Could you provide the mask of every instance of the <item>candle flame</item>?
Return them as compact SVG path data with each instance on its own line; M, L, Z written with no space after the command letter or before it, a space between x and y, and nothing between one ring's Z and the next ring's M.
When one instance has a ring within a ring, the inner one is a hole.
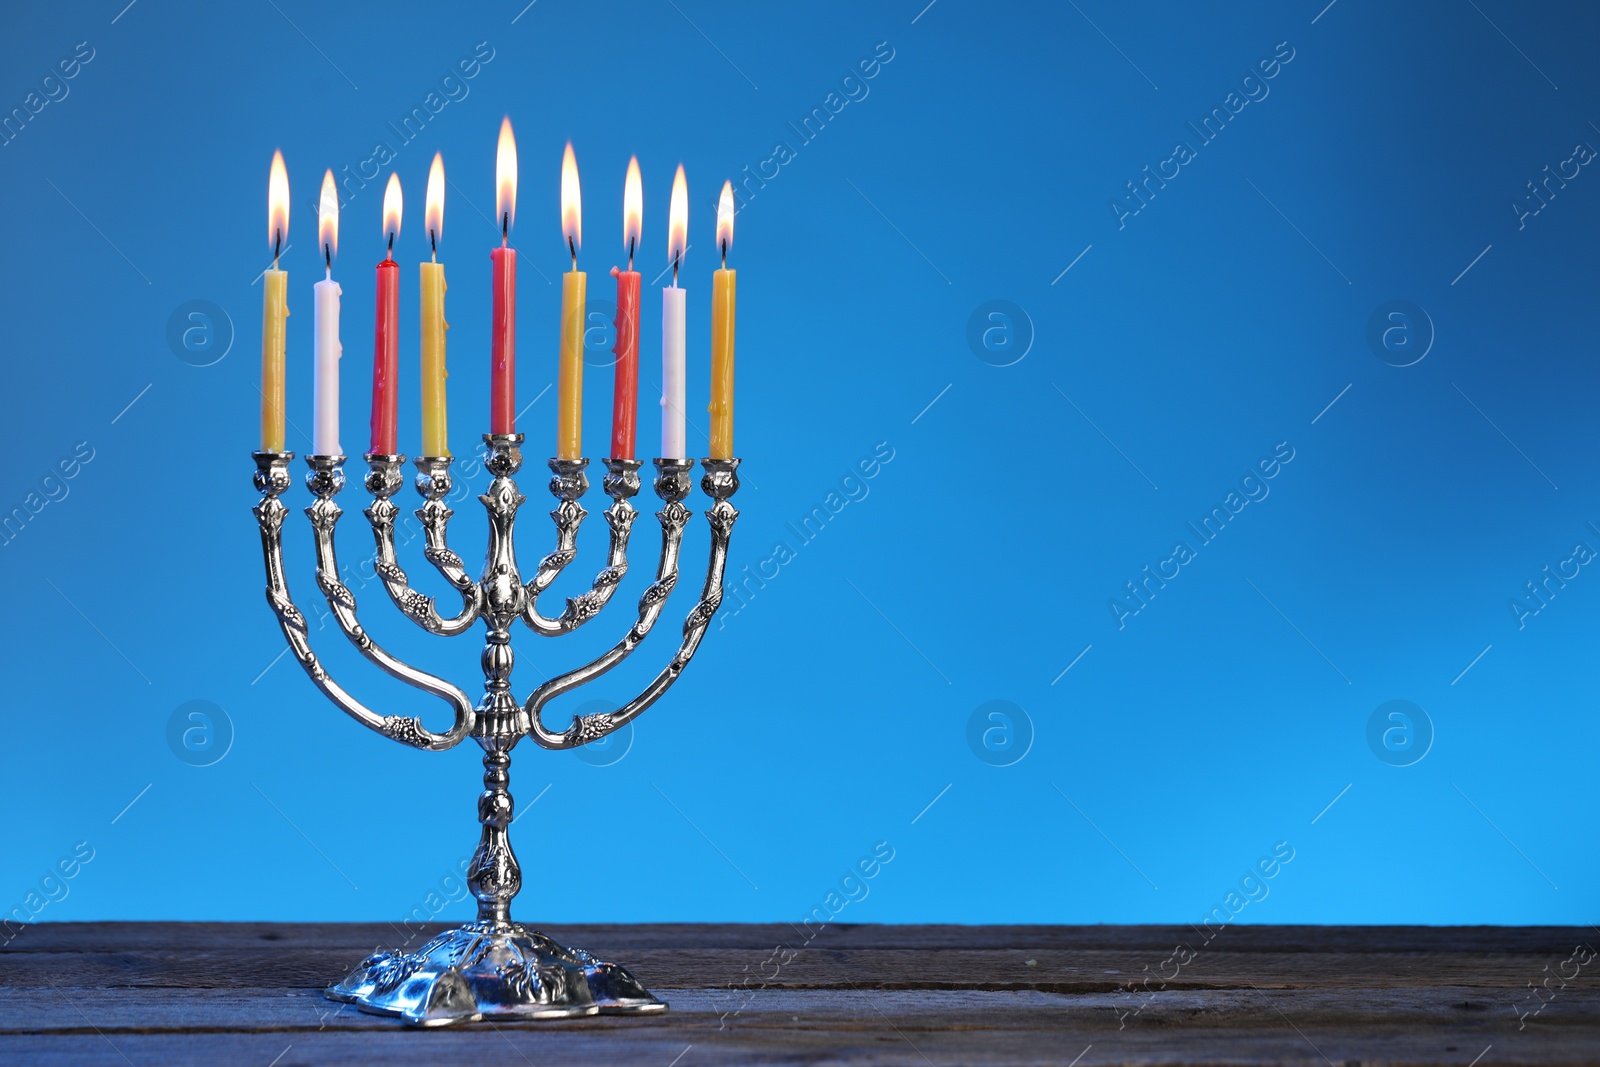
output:
M727 252L731 247L733 240L734 198L731 181L725 181L719 199L717 217L717 245L725 259Z
M445 180L441 154L436 152L430 168L425 200L425 228L432 242L435 246L442 234L443 205Z
M562 231L574 250L581 245L581 198L578 172L572 145L568 142L564 152L561 177L561 205Z
M504 232L508 231L514 216L517 186L517 163L516 148L509 117L503 119L499 137L496 160L497 204L496 220Z
M337 250L339 201L333 172L329 169L325 173L321 188L319 207L319 244L326 262L331 266L331 259Z
M636 157L631 157L626 174L624 197L624 234L625 248L631 258L642 236L642 199L641 176Z
M289 192L285 165L281 151L275 151L269 171L269 244L273 247L275 257L286 242L289 216Z
M668 246L669 260L675 263L680 262L686 251L688 220L688 198L685 172L681 163L677 169L673 182L669 210L669 237Z
M390 247L400 231L403 208L403 199L400 182L396 173L391 172L386 188L383 203L383 233Z

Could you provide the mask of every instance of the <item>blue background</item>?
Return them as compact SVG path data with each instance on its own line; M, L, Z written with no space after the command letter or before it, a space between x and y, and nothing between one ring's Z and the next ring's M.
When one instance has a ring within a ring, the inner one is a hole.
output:
M35 917L230 919L468 918L471 903L425 904L474 846L478 751L412 752L360 729L321 698L294 664L264 603L252 489L267 164L281 146L291 178L290 448L308 450L315 194L324 167L356 166L387 140L396 158L344 211L336 273L345 290L344 446L364 444L381 184L393 168L404 181L401 442L416 453L416 281L426 167L441 150L451 182L440 258L448 265L452 441L465 458L484 427L495 131L509 113L519 139L520 403L555 376L559 155L570 137L582 171L590 293L609 298L625 163L636 152L646 179L641 454L654 451L660 269L673 165L690 176L690 407L704 405L714 194L789 144L794 154L746 192L731 263L740 269L738 448L746 467L730 577L753 575L783 541L792 555L725 608L684 679L637 727L621 760L519 747L513 765L524 921L800 919L880 840L895 853L840 921L1198 921L1280 840L1295 852L1240 920L1283 922L1578 923L1594 919L1599 582L1584 565L1533 615L1509 605L1581 543L1600 549L1594 462L1597 177L1585 166L1534 216L1527 184L1600 137L1592 5L1476 2L980 5L964 1L750 5L691 0L627 4L208 4L114 1L7 11L0 104L13 109L82 40L94 57L0 152L6 271L5 511L57 492L0 550L7 673L0 908L18 907L79 840L95 855ZM622 634L654 562L653 497L638 528L634 570L607 616L554 644L518 634L518 690L587 658ZM356 588L369 629L393 650L474 689L479 642L423 636L370 583ZM530 441L520 551L530 565L552 543L540 460L554 431L553 393L521 417ZM329 623L313 637L336 675L370 704L437 717L438 707L363 665ZM586 699L621 702L662 665L691 595L681 590L636 661L550 712L555 723ZM1209 545L1188 530L1283 441L1294 455ZM482 41L493 56L409 145L389 130ZM1292 57L1210 144L1190 130L1282 43ZM887 60L808 144L791 129L881 45ZM1196 155L1134 215L1110 206L1182 139ZM1196 555L1134 615L1111 606L1182 539ZM612 374L591 367L585 403L588 452L604 453ZM579 559L548 604L586 584L604 548L597 488ZM314 588L297 470L289 568L303 606ZM222 308L185 347L168 341L169 320L196 299ZM196 699L221 709L190 743L169 742L169 719ZM371 549L353 479L340 544L352 565ZM1386 350L1367 336L1373 313L1396 299L1415 305ZM1368 720L1393 699L1421 709L1377 746ZM452 542L476 563L484 516L460 505ZM809 542L792 528L833 494L837 512ZM43 482L80 441L94 451L69 482ZM706 528L691 525L684 588L697 586ZM894 456L869 480L845 481L874 450Z

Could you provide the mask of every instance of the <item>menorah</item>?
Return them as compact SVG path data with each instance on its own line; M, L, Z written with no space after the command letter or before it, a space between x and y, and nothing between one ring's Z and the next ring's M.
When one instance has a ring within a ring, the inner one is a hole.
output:
M458 636L482 619L488 633L481 659L485 694L476 702L451 682L410 666L380 647L358 620L354 595L339 579L334 533L342 511L336 500L344 484L343 455L308 455L307 485L315 499L306 510L315 538L317 583L343 633L367 659L392 676L450 704L455 722L445 733L432 732L417 717L379 714L356 699L331 677L310 646L307 618L292 600L286 582L281 541L292 451L257 451L254 483L262 498L256 507L268 577L266 592L288 644L315 685L345 713L381 735L417 748L441 752L472 736L484 750L484 788L478 804L480 839L468 869L467 887L478 903L477 920L442 933L417 950L377 952L324 992L330 998L426 1027L488 1019L540 1019L666 1011L667 1004L650 994L627 969L559 943L510 919L510 905L523 879L508 837L514 802L508 788L510 751L525 734L546 749L568 749L591 743L629 722L658 701L687 667L720 603L729 539L738 513L729 500L739 488L738 459L703 459L701 486L712 502L707 514L711 536L708 569L699 600L684 622L682 641L667 665L632 700L614 711L576 716L566 730L553 733L541 720L546 703L599 677L626 659L648 637L677 582L693 460L654 459L662 543L655 579L640 596L637 619L623 638L595 659L539 685L524 703L512 695L510 630L519 618L540 637L571 633L605 608L625 574L642 461L607 458L603 489L608 497L609 557L589 588L552 618L539 612L537 600L576 557L589 460L551 458L556 545L524 584L514 555L514 521L524 498L514 480L521 467L523 434L485 434L491 484L481 497L490 525L483 577L474 580L446 540L452 460L446 456L415 459L426 558L461 596L460 611L443 615L434 599L413 589L396 556L394 495L403 481L404 456L369 454L365 484L374 499L365 511L375 536L375 570L399 610L432 635Z

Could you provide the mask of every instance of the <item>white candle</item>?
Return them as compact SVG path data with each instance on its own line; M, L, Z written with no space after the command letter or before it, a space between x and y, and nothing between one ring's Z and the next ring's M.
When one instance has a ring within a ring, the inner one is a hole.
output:
M674 286L663 289L662 410L661 457L671 459L687 459L685 439L685 309L686 293L684 289Z
M672 272L672 285L663 290L662 429L661 457L668 459L688 459L685 438L685 314L686 292L678 286L678 274L686 248L688 201L685 173L680 163L674 178L670 200L668 249Z
M331 279L331 260L337 246L338 200L333 176L330 170L325 173L319 204L319 241L325 262L325 279L314 284L314 408L313 453L317 455L342 455L339 439L339 362L342 355L342 346L339 339L340 285Z
M343 351L339 337L340 285L329 277L314 284L314 322L315 334L314 357L314 418L313 453L319 455L342 455L339 439L339 362Z

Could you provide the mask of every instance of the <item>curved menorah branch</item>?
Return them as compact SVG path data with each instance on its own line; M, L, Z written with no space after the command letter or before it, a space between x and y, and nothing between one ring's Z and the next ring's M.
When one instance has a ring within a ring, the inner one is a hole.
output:
M434 598L410 589L408 576L397 560L394 531L399 508L390 500L402 482L403 455L368 454L369 471L365 484L375 499L365 512L373 531L377 555L374 567L390 597L400 611L430 633L442 636L455 636L467 631L478 618L482 608L482 592L476 580L468 574L462 560L446 543L446 526L454 511L444 501L452 486L449 457L418 457L416 487L426 502L415 513L423 525L425 536L425 556L457 590L462 598L462 608L454 617L444 617L438 612Z
M538 714L548 701L610 670L632 653L650 632L678 581L681 539L686 524L692 513L681 503L689 492L692 461L656 459L658 473L653 487L665 506L655 513L662 529L662 550L656 578L640 597L637 621L622 640L590 663L551 679L534 691L525 707L530 721L536 724L536 736L559 737L543 730Z
M573 718L572 726L557 734L544 728L541 711L547 702L604 674L626 658L648 633L677 579L676 559L683 526L689 514L680 502L687 491L689 463L668 467L669 461L656 460L663 470L657 481L657 491L668 504L658 513L663 529L663 558L658 579L640 599L640 620L623 640L588 665L550 679L534 691L526 705L530 736L542 747L553 749L573 748L597 740L643 713L670 688L690 662L723 597L722 584L732 527L739 514L728 499L738 490L738 459L705 459L702 490L715 501L707 513L712 538L707 573L700 600L685 619L681 645L669 664L631 701L615 711Z
M579 501L590 486L585 472L589 460L551 458L548 462L553 474L549 484L551 492L557 499L557 507L550 513L556 527L557 547L541 559L533 576L524 587L525 604L521 613L526 617L540 594L549 586L577 556L576 539L583 520L588 514Z
M442 734L429 731L416 717L381 715L354 698L330 676L310 647L307 619L294 604L285 579L282 551L282 523L289 509L279 498L290 486L289 466L293 452L254 452L257 465L254 481L263 498L253 509L260 528L267 578L266 597L276 614L285 639L314 684L345 713L374 731L415 747L438 751L451 748L468 735L474 724L474 709L464 693L431 676L421 676L443 687L441 691L418 685L453 704L457 716L452 727ZM328 599L343 628L347 617L354 622L354 601L348 590L334 578ZM309 482L325 477L328 483L327 497L320 493L318 502L331 505L336 521L338 508L331 500L335 481L342 483L342 471L336 465L320 471L314 463ZM336 567L324 565L319 533L319 585L324 568L336 576ZM315 525L317 504L307 509ZM333 563L331 551L326 564Z
M610 530L607 564L597 575L590 589L579 596L568 598L563 614L553 619L542 615L537 608L537 596L572 558L578 524L586 513L569 494L575 488L580 496L588 484L580 466L573 477L571 467L558 465L581 464L587 461L550 460L555 475L549 487L560 502L554 516L560 537L557 552L546 558L535 577L527 586L527 600L521 615L529 627L542 636L557 636L571 632L596 615L604 608L627 572L627 552L632 526L637 514L630 501L640 488L639 471L642 461L607 458L603 489L614 501L605 513ZM566 525L563 518L563 509L576 508L576 518ZM546 564L553 565L553 573L545 577Z

